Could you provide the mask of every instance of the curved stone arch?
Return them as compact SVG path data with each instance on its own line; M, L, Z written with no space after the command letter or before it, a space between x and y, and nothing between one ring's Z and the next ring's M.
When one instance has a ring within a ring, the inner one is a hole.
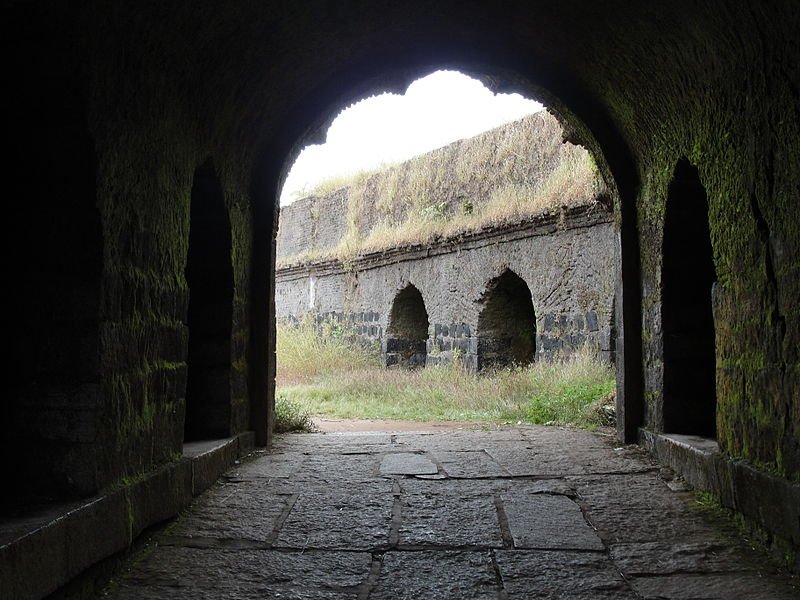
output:
M637 341L641 336L640 299L638 295L639 265L639 247L635 198L639 183L629 147L596 98L587 92L578 80L562 80L545 56L524 61L512 60L505 54L498 56L485 47L485 56L471 46L441 47L437 41L426 54L418 43L412 48L398 39L389 56L377 59L373 52L366 62L352 61L334 78L326 81L304 102L297 103L278 131L271 132L258 147L252 173L255 199L251 206L256 234L253 239L252 306L269 305L274 276L271 240L275 230L275 208L280 190L291 165L305 145L323 141L328 126L339 112L354 102L384 92L404 92L412 82L440 68L456 69L483 82L493 91L516 92L543 101L565 127L565 139L584 146L592 153L609 189L609 198L619 213L622 288L628 300L622 308L630 351L626 354L624 386L617 395L618 403L630 404L621 425L621 436L627 440L635 440L642 415L641 398L641 346ZM262 423L271 413L274 397L270 374L274 370L269 359L275 343L269 334L274 313L251 312L252 337L251 424L262 444L267 440L267 430ZM266 405L259 402L261 394L268 399ZM251 115L256 123L259 117Z
M397 291L392 299L390 308L387 312L387 324L382 346L384 362L387 367L396 365L409 368L418 367L424 367L427 361L427 350L430 322L426 303L422 293L418 287L411 283L408 283Z
M536 315L530 288L523 278L507 267L497 276L489 280L480 299L482 307L478 317L477 332L476 364L478 370L496 367L530 364L535 360L536 350Z

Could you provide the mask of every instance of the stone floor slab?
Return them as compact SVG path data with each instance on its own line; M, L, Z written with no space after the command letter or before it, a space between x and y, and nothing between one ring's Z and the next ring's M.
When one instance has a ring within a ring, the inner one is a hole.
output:
M618 573L610 559L604 553L585 552L538 551L497 551L497 562L508 599L527 598L562 600L638 600L638 596Z
M269 494L247 485L230 485L216 489L216 494L206 494L193 505L193 509L170 528L170 535L189 537L208 537L218 539L247 539L268 543L273 539L279 519L286 509L292 496Z
M650 576L686 573L725 573L749 571L770 575L774 574L774 566L767 564L758 553L741 548L733 548L721 541L705 541L666 543L653 542L616 544L610 547L610 554L620 571L629 577L640 576Z
M366 553L334 552L283 553L272 551L228 551L173 547L160 547L148 557L138 563L135 571L110 590L109 596L121 600L174 600L280 598L296 600L325 599L335 600L356 599L368 578L372 562L372 556Z
M300 495L282 526L274 545L278 548L290 548L303 551L310 548L325 549L368 549L384 548L389 545L394 497L390 494L375 495L371 494L361 495L355 490L349 492L305 493Z
M605 547L593 528L588 525L578 505L566 496L552 495L535 495L515 493L501 495L502 502L515 548L581 550L605 551Z
M438 468L436 464L427 457L421 454L400 452L383 455L380 464L380 471L381 475L432 475L438 473Z
M503 540L493 495L472 496L447 494L431 492L427 494L417 494L403 495L401 511L402 521L399 531L399 544L405 547L432 546L451 547L503 547Z
M632 579L632 585L642 598L649 600L778 600L796 600L800 597L798 588L786 582L768 579L752 573L728 573L723 575L715 574L688 574L657 577L637 578Z
M585 468L577 463L564 448L540 448L523 446L519 447L500 448L494 447L487 449L487 454L513 476L524 476L533 477L547 475L578 475L587 473Z
M798 582L733 535L736 531L691 508L693 496L680 486L668 487L654 464L638 450L615 446L611 437L564 428L528 427L454 432L281 436L272 448L228 472L158 537L150 555L138 557L108 596L127 599L184 598L499 598L618 599L649 598L800 598Z
M485 478L510 476L509 472L496 462L492 458L484 449L473 451L435 451L433 454L444 470L447 476L455 478Z
M444 600L496 600L498 596L498 582L493 566L491 555L487 552L462 552L444 551L400 552L394 551L384 555L379 579L375 588L369 596L370 600L416 600L424 598L434 598Z

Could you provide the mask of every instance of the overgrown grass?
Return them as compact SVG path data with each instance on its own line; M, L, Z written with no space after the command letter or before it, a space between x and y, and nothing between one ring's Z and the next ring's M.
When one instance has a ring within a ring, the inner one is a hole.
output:
M537 363L526 367L502 369L489 374L476 375L466 372L457 364L413 370L386 369L379 366L376 359L348 346L339 335L329 343L324 336L312 335L316 339L297 344L297 337L308 337L308 332L292 331L292 348L321 346L326 358L319 360L315 352L304 354L293 351L290 363L284 362L287 328L282 326L279 330L278 379L278 394L300 405L315 415L357 419L446 420L468 420L546 424L573 424L587 428L610 424L608 404L613 401L614 375L610 366L601 363L593 351L585 349L558 361Z
M562 207L588 206L607 191L592 156L583 148L562 142L562 131L555 118L545 113L537 113L470 139L461 141L395 165L388 165L376 171L359 173L320 184L314 193L318 195L346 192L347 227L337 246L309 248L299 255L281 258L279 266L301 262L336 258L346 267L361 253L393 247L428 243L437 238L446 238L488 227L523 221L538 215L560 211Z
M355 346L349 341L350 333L347 327L334 322L324 322L317 328L309 317L297 324L278 323L276 348L277 358L277 381L283 384L306 382L318 377L334 373L345 373L353 370L374 369L379 368L377 352Z
M310 432L314 431L314 425L310 411L298 402L287 398L283 395L277 395L275 403L275 433L298 432Z

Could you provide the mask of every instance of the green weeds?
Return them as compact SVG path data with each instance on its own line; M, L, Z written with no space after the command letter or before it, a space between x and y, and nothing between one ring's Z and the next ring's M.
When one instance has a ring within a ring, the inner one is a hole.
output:
M282 394L276 396L275 409L275 433L296 432L310 432L314 431L314 424L310 412L298 402L287 398Z
M459 363L409 370L381 367L376 357L349 345L344 331L334 330L326 336L308 324L298 328L278 327L278 395L316 415L356 419L372 419L481 421L547 424L572 424L590 429L612 424L614 380L613 369L599 360L595 352L587 348L556 361L544 361L525 367L508 368L478 375L464 371ZM287 343L286 334L291 336L291 343Z

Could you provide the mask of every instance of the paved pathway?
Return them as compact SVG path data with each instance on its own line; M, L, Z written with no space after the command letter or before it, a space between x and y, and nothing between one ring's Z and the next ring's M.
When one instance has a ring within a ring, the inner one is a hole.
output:
M155 549L140 558L108 593L120 599L177 598L307 598L344 599L463 598L467 599L550 598L564 600L663 598L800 599L798 581L781 574L760 555L730 538L732 532L692 507L693 496L635 447L616 448L612 437L561 428L515 427L488 431L467 431L285 435L270 453L235 467L159 537Z

